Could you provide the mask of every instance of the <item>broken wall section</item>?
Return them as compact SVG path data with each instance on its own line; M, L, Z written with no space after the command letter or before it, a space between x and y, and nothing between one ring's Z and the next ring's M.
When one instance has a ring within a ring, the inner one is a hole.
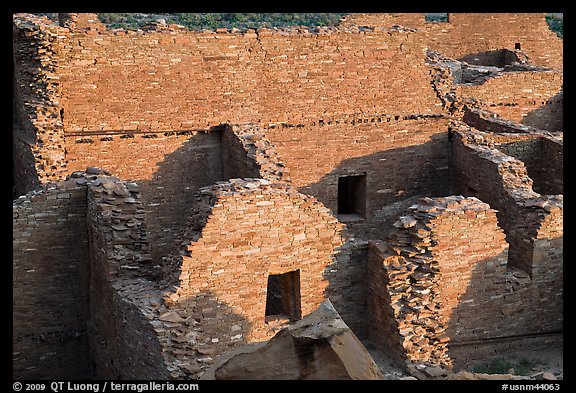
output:
M455 122L451 128L454 176L454 193L458 194L476 196L499 210L498 216L502 226L506 232L508 241L510 245L511 265L515 265L530 274L533 265L532 242L535 237L543 219L555 208L562 208L562 195L541 195L532 190L533 180L529 177L524 163L484 143L484 138L489 138L489 134L479 132L468 127L461 123ZM484 185L491 184L489 188Z
M530 283L525 288L523 298L531 300L530 308L526 306L525 301L520 299L507 301L504 310L505 315L517 318L518 329L525 334L533 332L555 332L562 331L563 257L563 194L549 195L542 195L535 192L532 187L533 181L529 176L523 163L489 145L490 138L503 139L507 135L487 134L469 128L460 123L455 123L451 129L454 165L454 193L470 196L475 196L488 203L496 210L500 225L505 231L507 241L510 245L508 267L513 277L508 278L510 291L515 292L514 282Z
M227 124L222 126L223 129L221 133L222 153L224 176L225 179L239 178L261 178L273 181L290 182L288 171L278 153L276 147L272 145L262 128L258 124L252 123L246 123L244 124Z
M174 328L169 333L173 338L165 344L167 351L175 356L184 355L196 360L186 369L181 368L179 376L198 375L210 366L218 354L241 345L270 339L283 326L306 315L316 309L331 292L332 280L348 280L346 266L342 266L338 276L328 278L327 271L333 263L338 251L346 242L345 227L315 198L302 194L282 183L273 183L264 179L232 179L200 190L194 212L191 216L188 230L183 233L180 255L166 261L163 287L177 286L175 293L166 297L168 310L193 321L194 327L189 335L192 341L175 339ZM283 294L298 311L285 310L278 315L270 315L266 308L267 298L273 294L270 277L291 277L293 292ZM335 308L351 313L357 305L340 300Z
M477 108L471 108L465 107L462 120L469 126L481 131L476 133L476 143L494 148L523 162L530 178L533 182L533 190L541 194L551 195L563 193L563 133L549 132L495 117L493 113Z
M234 177L260 177L275 180L288 181L288 173L277 152L257 125L250 123L238 125L221 125L204 130L192 130L175 132L119 133L68 136L66 144L69 170L79 170L88 166L102 166L123 179L135 181L139 184L147 218L149 240L153 246L152 256L159 261L178 247L177 238L184 227L193 205L195 193L201 188Z
M121 181L116 177L97 176L75 171L74 177L79 177L88 186L88 207L87 218L90 241L90 317L89 326L90 352L95 365L96 378L121 379L168 379L169 371L164 359L159 337L163 331L163 323L154 320L159 314L158 310L162 303L162 296L158 283L160 266L153 264L144 221L144 208L140 200L140 191L135 183Z
M526 340L529 336L561 332L562 311L561 306L562 288L553 282L562 279L561 265L557 265L558 211L553 212L542 227L542 248L547 254L534 269L532 278L508 262L508 247L504 232L498 225L496 211L487 204L473 197L452 196L444 198L424 198L405 213L395 225L397 229L383 242L370 242L368 273L369 280L368 315L369 339L374 341L400 364L408 368L419 363L458 368L468 365L471 359L479 360L475 353L478 343L493 340L497 345L503 339L508 341L508 347L498 354L519 349L538 348L542 345L542 339ZM483 356L491 357L485 351Z
M498 228L495 212L476 198L448 197L434 199L424 198L394 225L399 229L390 234L386 242L371 242L369 265L369 337L394 355L396 361L407 366L411 364L425 363L452 368L453 362L449 354L449 342L487 334L497 335L497 327L491 327L501 314L499 299L505 290L503 281L507 256L507 247L502 230Z
M61 88L56 48L60 39L60 30L55 26L48 28L51 22L46 19L28 15L14 17L13 33L14 91L16 126L13 130L13 146L16 188L17 193L23 194L36 188L40 185L52 181L64 180L66 173L66 162L64 142L64 128L61 109Z

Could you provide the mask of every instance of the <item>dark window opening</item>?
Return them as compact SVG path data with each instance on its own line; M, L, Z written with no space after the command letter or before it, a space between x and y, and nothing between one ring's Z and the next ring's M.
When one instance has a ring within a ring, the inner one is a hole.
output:
M515 43L515 50L521 50L521 43Z
M366 174L361 175L343 176L338 178L338 215L347 214L351 214L358 215L365 218L366 214Z
M296 270L282 274L270 274L268 277L265 316L266 321L278 319L288 319L291 321L301 319L300 277L300 271Z

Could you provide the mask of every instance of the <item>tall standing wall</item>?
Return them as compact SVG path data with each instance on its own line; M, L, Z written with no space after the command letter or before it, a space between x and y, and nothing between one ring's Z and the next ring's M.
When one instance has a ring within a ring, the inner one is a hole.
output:
M87 320L88 316L89 260L88 256L89 248L86 223L86 188L71 181L30 192L15 200L13 206L13 244L12 253L13 275L13 312L12 316L13 330L13 378L18 379L82 379L90 377L92 372L88 352Z

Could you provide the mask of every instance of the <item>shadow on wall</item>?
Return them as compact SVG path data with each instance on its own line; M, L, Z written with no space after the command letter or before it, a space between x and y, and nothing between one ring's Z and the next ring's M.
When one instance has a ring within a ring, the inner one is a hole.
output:
M218 181L224 180L220 138L219 132L193 134L188 140L181 142L180 146L165 155L156 163L157 169L149 180L136 180L140 187L142 200L145 210L149 239L152 249L152 257L159 264L163 256L167 255L176 250L178 246L176 242L181 230L185 227L195 199L195 195L199 188L211 185ZM149 160L141 165L154 165Z
M457 59L458 61L465 62L472 65L485 66L499 67L501 68L507 65L510 65L514 62L520 62L520 58L512 51L507 49L501 49L497 50L485 51L469 54ZM516 49L520 49L518 46Z
M563 87L558 93L541 106L525 115L520 122L522 124L546 131L559 132L563 131Z
M449 195L449 148L447 135L435 135L426 143L384 151L360 157L343 160L336 168L316 183L299 188L300 192L314 195L345 223L352 236L363 240L348 242L335 252L332 263L325 269L324 276L329 282L325 292L342 318L361 340L367 336L366 311L368 246L365 240L386 238L389 231L395 229L392 224L412 205L424 196L435 197ZM339 201L339 188L345 187L339 179L348 177L353 174L366 176L365 186L366 190L351 190L365 196L365 200L357 203L366 206L366 214L350 214L338 215Z
M174 311L183 319L180 326L167 327L170 338L165 345L171 346L169 350L178 361L180 369L186 370L186 375L182 374L175 377L182 379L192 374L196 377L198 373L209 367L213 362L216 356L246 344L248 335L252 328L252 324L244 317L234 312L230 306L219 300L213 292L203 290L192 296L181 297L177 302L166 301L168 312Z
M498 263L501 255L480 261L470 271L459 275L458 283L467 280L465 291L460 294L457 306L452 309L446 331L446 335L451 338L448 344L448 354L452 361L454 370L470 369L475 365L488 362L501 357L515 357L517 351L527 351L560 348L563 316L562 281L562 266L552 263L546 269L542 269L543 275L535 276L531 279L527 273L519 269Z
M297 188L299 192L315 196L320 201L344 222L353 235L365 240L372 239L383 239L387 232L385 228L393 223L404 209L418 197L429 196L445 196L449 194L450 178L449 162L450 148L447 133L432 135L426 143L382 151L364 156L347 159L340 162L337 167L325 175L318 182ZM351 176L365 177L363 182L350 182L345 180Z

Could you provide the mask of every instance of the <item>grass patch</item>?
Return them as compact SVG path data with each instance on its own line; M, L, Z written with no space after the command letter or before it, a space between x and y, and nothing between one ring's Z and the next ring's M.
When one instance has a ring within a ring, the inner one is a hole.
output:
M504 358L500 357L488 362L479 364L474 367L473 372L477 373L494 374L508 374L510 369L513 369L515 375L520 375L525 376L529 374L532 368L542 363L536 360L530 360L526 358L521 358L517 363Z

